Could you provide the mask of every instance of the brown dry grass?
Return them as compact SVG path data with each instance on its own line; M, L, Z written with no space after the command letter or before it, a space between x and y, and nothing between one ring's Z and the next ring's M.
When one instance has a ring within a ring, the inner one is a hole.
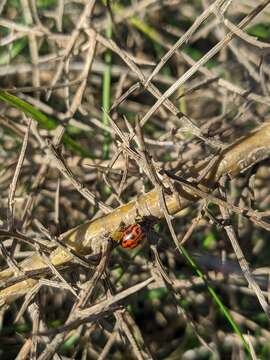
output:
M269 127L269 29L258 39L252 34L270 21L269 1L146 1L105 6L94 1L1 1L0 77L2 87L58 121L57 128L50 130L39 127L35 121L10 105L1 102L0 127L1 140L0 155L0 249L2 253L0 278L1 322L0 353L1 359L84 359L165 359L246 358L243 346L207 291L204 282L192 270L178 250L180 242L192 254L234 318L259 358L270 358L266 344L269 339L269 264L268 237L270 132ZM133 250L125 250L111 241L110 236L123 224L134 223L138 215L155 217L156 226L148 228L146 244ZM108 106L102 98L105 71L111 73L109 116L102 110ZM76 141L79 152L66 144L66 134ZM112 39L107 38L110 15L112 20ZM112 62L108 66L108 52Z

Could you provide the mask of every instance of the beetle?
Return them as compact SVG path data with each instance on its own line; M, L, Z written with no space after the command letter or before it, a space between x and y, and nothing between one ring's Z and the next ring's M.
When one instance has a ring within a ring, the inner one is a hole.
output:
M152 216L145 217L141 218L142 217L137 216L134 224L126 225L121 223L118 230L113 231L110 235L110 239L115 243L119 244L122 248L131 249L136 247L142 243L144 239L148 239L149 238L148 234L155 223L157 223L157 219Z
M138 246L144 239L146 235L143 228L142 227L139 223L135 223L135 224L130 225L123 229L123 236L120 242L120 246L124 248L132 249Z

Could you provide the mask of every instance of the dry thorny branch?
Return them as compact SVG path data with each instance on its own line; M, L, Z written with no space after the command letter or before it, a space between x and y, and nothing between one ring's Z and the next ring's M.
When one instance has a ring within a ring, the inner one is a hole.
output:
M202 1L199 7L193 2L180 0L160 2L149 0L118 6L87 1L68 2L57 0L43 7L33 0L19 0L15 6L4 0L0 5L2 31L0 61L2 87L58 121L54 130L41 128L34 119L9 105L2 103L0 118L1 143L0 154L0 224L1 252L0 293L2 330L12 325L14 341L20 346L4 358L59 359L62 352L69 358L91 358L102 359L131 356L140 359L177 357L185 359L190 349L195 360L205 351L217 358L232 356L240 346L235 334L217 320L217 307L203 288L203 280L192 275L181 254L180 245L184 245L204 269L205 277L220 293L236 322L249 337L248 341L255 354L270 336L266 326L254 315L263 314L269 322L269 254L267 249L269 206L270 103L269 90L269 43L253 36L249 28L270 19L269 1ZM137 223L144 236L144 243L133 250L123 249L121 242L127 227ZM102 76L109 71L111 75L111 111L101 104L101 95L105 82ZM65 142L66 133L74 138L79 148L86 150L91 157L79 157ZM27 335L15 335L15 324L28 324ZM185 330L190 324L197 343L192 348ZM198 48L201 53L199 60L195 60L191 50ZM25 50L14 57L16 43ZM7 345L0 340L0 357ZM51 321L58 321L57 329L50 328ZM67 350L63 347L69 340L74 344ZM232 341L229 350L222 345L227 341ZM110 65L106 59L109 51L111 55ZM103 155L107 145L109 157ZM109 25L113 35L108 38Z

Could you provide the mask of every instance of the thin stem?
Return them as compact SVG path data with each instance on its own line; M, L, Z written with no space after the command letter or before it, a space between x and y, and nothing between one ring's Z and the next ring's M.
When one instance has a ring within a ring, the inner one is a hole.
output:
M111 51L107 50L104 57L105 67L103 78L102 101L103 112L102 121L105 126L109 126L109 119L107 115L110 109L111 101L111 64L112 58ZM109 152L110 134L108 131L104 131L103 155L103 157L106 161L109 157ZM106 35L109 40L112 36L112 20L109 11L107 17L107 22Z

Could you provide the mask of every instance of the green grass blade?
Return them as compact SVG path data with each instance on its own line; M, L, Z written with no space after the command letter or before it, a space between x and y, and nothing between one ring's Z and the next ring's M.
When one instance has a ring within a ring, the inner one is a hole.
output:
M209 284L206 278L206 277L200 269L193 258L191 257L187 251L183 246L179 245L179 247L183 255L196 274L201 278L206 286L207 289L213 299L218 306L220 310L228 321L233 329L233 330L240 338L242 342L244 347L250 356L252 358L251 351L248 344L244 338L240 329L234 320L230 313L226 307L223 303L221 299L215 291L213 287Z
M52 118L49 117L42 112L23 100L14 95L10 94L7 92L0 90L0 100L4 101L4 102L8 103L32 118L38 122L40 126L48 130L52 130L56 128L57 126L57 121Z
M28 38L24 37L23 38L16 40L12 45L10 51L1 51L0 54L0 65L6 65L13 59L18 55L27 47L28 43Z
M16 96L2 90L0 90L0 100L9 104L26 114L28 116L37 121L39 125L43 128L48 130L52 130L56 128L59 124L57 120L53 118L48 116L30 104ZM86 157L93 158L93 157L88 151L83 148L73 139L66 133L65 133L63 137L63 141L65 145L73 151L82 156L82 157Z

